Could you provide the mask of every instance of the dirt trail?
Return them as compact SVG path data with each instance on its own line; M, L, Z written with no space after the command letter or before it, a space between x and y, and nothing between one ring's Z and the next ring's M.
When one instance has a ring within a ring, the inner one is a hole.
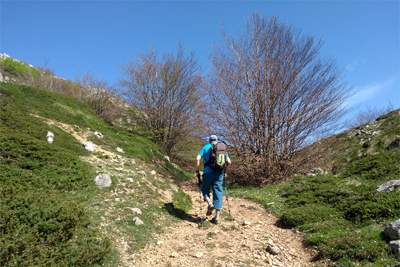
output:
M212 224L208 221L214 216L215 212L210 216L205 216L207 204L202 201L202 209L203 227L199 227L200 217L199 191L195 179L181 184L182 190L192 198L193 208L189 210L186 218L173 227L168 227L163 234L155 236L157 243L151 243L133 255L129 253L126 241L116 247L121 253L121 259L122 266L150 266L154 267L161 266L183 266L187 267L192 266L198 267L207 266L239 267L260 266L292 266L305 267L318 265L312 260L317 252L311 248L304 248L303 243L303 237L301 233L297 233L290 229L283 229L277 226L277 218L269 213L259 204L239 198L229 197L230 210L233 221L229 220L226 198L224 195L224 209L221 215L221 223L217 225ZM40 118L49 124L53 124L70 133L80 142L84 142L92 132L75 132L72 126L37 116L33 115ZM268 245L278 246L280 253L275 256L265 251ZM82 158L95 166L99 164L99 158L92 156ZM116 154L98 147L96 151L99 151L114 158ZM168 200L172 200L171 193L167 189L162 196ZM134 262L126 260L134 255ZM122 163L117 161L118 165Z
M203 228L199 228L200 214L199 192L194 180L181 184L183 191L191 196L194 207L189 211L186 219L174 227L169 227L164 234L156 236L157 244L151 244L145 247L136 257L135 266L236 266L316 266L312 259L316 252L311 248L304 248L302 235L290 229L283 229L277 226L277 218L266 211L262 206L250 201L237 198L229 197L229 204L233 221L229 220L226 198L224 197L224 211L220 225L209 224L209 220L215 215L205 217L206 203L202 202L204 224ZM280 248L280 254L275 256L266 252L266 248L270 243ZM250 224L244 225L245 221Z

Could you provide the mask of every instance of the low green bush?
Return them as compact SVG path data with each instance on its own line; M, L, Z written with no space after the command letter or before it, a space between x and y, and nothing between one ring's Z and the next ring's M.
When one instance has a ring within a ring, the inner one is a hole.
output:
M388 252L390 249L386 242L381 237L382 229L363 229L361 230L355 230L336 232L336 236L329 236L329 238L323 238L319 247L319 254L320 256L329 258L336 261L346 257L354 260L363 261L374 262L380 259L387 257Z
M384 150L378 154L365 156L356 159L349 163L344 169L341 173L341 177L343 178L351 176L359 175L368 179L382 180L388 177L400 177L400 150Z
M372 221L384 218L396 218L400 216L399 211L400 207L399 192L397 191L391 191L391 192L376 194L375 196L372 192L367 192L364 196L356 201L351 201L344 211L345 218L353 222L363 224Z
M309 204L303 205L297 208L288 209L284 211L281 217L281 221L285 227L296 227L301 225L315 222L328 220L332 217L337 217L337 210L331 207L324 205L313 203L315 204Z

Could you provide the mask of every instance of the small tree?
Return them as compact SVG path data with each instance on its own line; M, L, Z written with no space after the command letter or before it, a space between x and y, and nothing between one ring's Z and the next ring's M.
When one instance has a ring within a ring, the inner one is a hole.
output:
M260 181L268 177L282 176L290 169L284 161L291 159L295 151L306 145L314 134L323 130L328 131L341 117L345 111L342 105L351 95L352 89L341 81L341 73L333 60L320 58L319 53L323 41L316 42L313 36L302 36L300 31L279 21L276 15L270 19L261 16L258 12L254 12L251 18L246 24L246 31L238 37L230 37L224 28L221 35L226 39L223 44L214 46L210 57L212 68L208 90L213 109L211 111L212 117L218 125L221 135L227 136L246 167L237 171L245 175L251 173L253 179Z
M160 55L156 52L152 45L147 53L141 52L138 58L129 59L128 63L121 66L120 69L122 76L119 81L122 93L131 104L141 109L144 113L148 120L148 126L151 130L156 141L162 145L167 154L171 155L177 143L184 140L200 127L199 121L201 120L201 91L204 83L204 79L201 73L201 69L194 52L186 55L180 43L176 53L171 52Z

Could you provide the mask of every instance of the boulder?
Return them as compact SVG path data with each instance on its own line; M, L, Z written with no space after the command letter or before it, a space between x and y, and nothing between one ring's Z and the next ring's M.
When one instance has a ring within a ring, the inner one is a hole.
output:
M86 142L82 142L81 144L85 147L85 149L91 152L94 152L96 150L97 146L98 145L96 145L90 141Z
M391 248L393 253L396 254L400 254L400 240L394 240L396 241L391 241L390 240L389 245Z
M99 175L95 177L94 182L100 187L109 187L111 184L112 183L111 178L109 174L99 174Z
M395 188L399 188L400 191L400 180L391 180L377 187L375 191L374 190L374 194L389 192L395 189Z
M133 220L135 223L135 225L143 225L144 224L143 221L141 221L138 217L134 217Z
M394 222L393 222L388 226L384 229L384 234L391 240L396 240L400 239L400 219L399 219Z
M52 132L48 132L46 136L47 140L50 144L53 143L54 135Z
M101 133L96 131L95 133L94 131L94 135L99 138L103 138L104 137Z
M118 147L116 149L117 152L124 153L124 150Z
M138 208L131 208L131 210L132 210L134 214L139 215L143 214L142 213L142 211Z

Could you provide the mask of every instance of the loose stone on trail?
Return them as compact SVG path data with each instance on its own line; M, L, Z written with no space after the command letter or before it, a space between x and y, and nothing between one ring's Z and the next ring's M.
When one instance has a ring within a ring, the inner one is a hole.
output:
M278 255L280 253L280 249L276 246L268 245L266 249L267 252L273 255Z

